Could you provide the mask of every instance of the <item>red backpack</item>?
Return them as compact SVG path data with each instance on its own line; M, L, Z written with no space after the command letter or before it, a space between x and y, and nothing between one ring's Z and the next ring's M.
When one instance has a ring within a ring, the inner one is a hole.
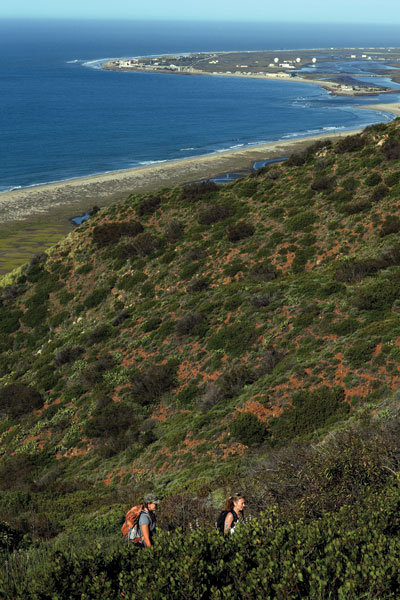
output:
M124 523L121 528L122 534L127 540L127 541L131 540L135 541L135 538L138 538L137 533L137 527L140 515L143 509L143 505L136 505L129 510L126 514Z

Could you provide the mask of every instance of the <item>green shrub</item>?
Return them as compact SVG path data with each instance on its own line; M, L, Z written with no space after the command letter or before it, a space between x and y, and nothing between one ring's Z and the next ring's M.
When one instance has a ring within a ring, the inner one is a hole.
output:
M149 233L145 233L138 234L131 244L132 248L136 251L137 255L142 257L151 255L158 247L158 243L156 239Z
M20 383L15 383L0 387L0 415L2 414L8 416L13 419L20 417L42 407L43 405L43 399L39 392L28 385Z
M321 191L329 191L333 188L334 184L334 179L329 177L325 175L321 175L317 177L316 177L311 184L311 189L318 192Z
M217 385L221 394L225 398L232 398L239 395L244 387L256 381L257 375L255 371L248 366L235 361L229 368L225 369L217 381Z
M247 446L256 446L261 444L267 436L267 430L265 426L253 413L247 412L241 412L230 422L229 430L233 439Z
M89 309L94 308L103 302L108 295L109 295L110 289L105 287L101 287L96 289L90 294L86 297L83 303L86 308Z
M398 281L390 279L384 279L382 280L375 280L369 283L358 290L353 300L353 304L360 310L375 310L379 311L388 310L392 305L395 299L399 297L400 293L400 287Z
M258 188L258 182L256 179L248 178L239 181L235 186L235 191L239 196L249 198L253 196L257 192Z
M177 371L179 365L176 360L171 360L164 364L148 364L143 366L140 370L136 370L130 375L131 385L129 392L132 399L140 404L144 406L151 404L161 399L164 394L169 391L177 385Z
M255 264L250 271L249 275L254 280L267 282L275 280L278 277L279 273L275 266L270 263L268 259L262 261Z
M389 191L387 187L384 185L378 185L373 191L370 197L371 202L377 202L381 200L387 195Z
M287 231L291 232L295 232L303 230L313 225L318 219L317 215L312 212L300 212L300 213L288 219L285 224Z
M74 298L74 293L72 292L68 292L65 290L64 290L59 294L58 298L59 302L62 306L64 306L70 303Z
M181 319L176 322L175 329L177 335L182 336L196 334L196 329L203 323L204 319L203 315L197 312L193 312L185 314Z
M226 219L234 214L234 209L232 204L218 202L220 203L216 203L207 205L200 208L198 219L199 223L203 225L210 225L214 223L222 221Z
M143 231L143 227L139 221L128 221L126 222L112 222L99 225L96 225L92 233L92 238L93 242L98 248L102 248L118 243L122 236L134 237Z
M223 269L224 274L230 276L230 277L234 277L237 273L242 272L246 269L246 265L239 258L235 258L233 261L225 265Z
M57 367L76 361L85 351L84 347L76 346L64 346L64 347L56 351L54 361Z
M335 282L337 281L333 281L326 284L322 285L319 291L319 296L321 299L325 299L329 297L334 294L338 294L346 292L346 286L341 283Z
M20 323L19 319L21 318L23 314L21 310L17 309L11 309L4 306L0 306L0 333L3 335L12 333L16 331L20 328Z
M158 196L147 197L142 199L139 203L136 210L139 216L146 216L151 215L159 208L162 201L162 197Z
M210 281L208 277L194 277L187 285L187 291L190 292L194 293L206 290L209 286L210 285Z
M371 202L366 199L362 199L360 200L356 200L352 202L346 203L342 205L336 206L336 210L340 213L346 215L352 215L357 214L361 212L369 210L371 207Z
M49 319L49 323L51 327L56 328L60 326L64 321L70 317L70 313L66 310L62 311L60 311L54 315Z
M383 223L379 233L380 237L384 237L393 233L398 233L400 230L400 218L396 215L387 215Z
M171 219L171 220L167 222L164 228L164 237L168 243L173 244L180 240L184 236L185 227L183 223L175 219Z
M248 351L253 344L257 336L257 333L255 329L250 323L243 321L238 321L230 325L224 325L215 333L211 336L208 343L208 347L213 350L224 350L229 354L233 356L240 356Z
M337 142L335 146L335 150L337 154L341 154L345 152L355 152L360 150L366 145L366 141L360 134L356 134L358 135L347 136L341 139Z
M355 332L360 327L360 323L356 319L352 318L347 318L340 321L332 323L330 328L333 333L340 336L345 336Z
M342 185L343 189L349 192L353 192L357 189L359 185L359 181L355 179L355 178L351 176L342 181Z
M182 279L188 279L192 277L197 272L200 267L200 263L199 262L196 262L192 263L188 263L183 266L179 273L179 277Z
M394 137L390 137L385 141L381 147L381 151L384 156L387 160L398 160L400 157L400 140L398 136Z
M349 348L347 350L345 353L345 357L352 367L356 368L364 366L366 367L368 362L371 358L374 351L376 347L376 341L373 339L360 339Z
M80 275L86 274L92 271L94 266L89 263L87 263L80 266L75 270L75 274Z
M382 178L379 173L375 172L372 172L365 180L365 184L370 187L373 187L381 183L382 182Z
M100 325L85 335L88 345L96 344L114 335L114 332L111 325L106 324L102 324L104 325Z
M162 322L162 320L159 316L155 315L146 320L142 327L143 331L146 333L153 331L157 329L158 329Z
M255 233L255 227L250 223L243 221L241 221L232 225L228 228L226 233L228 238L230 242L236 242L251 236Z
M94 412L93 416L85 422L84 429L84 434L92 438L102 438L117 435L128 430L136 420L136 415L129 406L111 401L107 403L98 403L98 407Z
M303 390L295 393L292 399L293 406L285 411L279 418L270 420L271 430L275 439L279 441L287 440L313 432L313 431L330 424L347 415L349 411L349 406L344 400L345 395L343 389L339 387L330 388L323 386L313 390Z
M390 173L385 177L384 182L388 187L392 187L400 183L400 171L396 171Z
M214 198L219 189L217 184L210 180L203 182L195 183L187 185L182 188L182 198L184 201L195 202L207 200Z

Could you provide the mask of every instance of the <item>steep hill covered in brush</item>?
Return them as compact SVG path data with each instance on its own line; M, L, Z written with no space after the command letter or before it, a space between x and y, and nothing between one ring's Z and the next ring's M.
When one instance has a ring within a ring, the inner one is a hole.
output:
M400 120L368 128L361 135L321 143L278 166L271 166L223 188L207 183L160 191L158 195L131 196L124 202L99 212L46 254L34 256L30 264L2 280L0 312L0 517L24 528L26 509L33 503L42 520L41 534L55 536L66 502L52 520L47 509L50 496L57 505L62 494L74 499L62 526L69 527L77 515L114 502L122 514L127 497L121 490L155 490L167 497L185 490L194 493L233 481L241 472L290 444L316 441L347 422L356 423L369 412L373 419L396 406L400 375Z

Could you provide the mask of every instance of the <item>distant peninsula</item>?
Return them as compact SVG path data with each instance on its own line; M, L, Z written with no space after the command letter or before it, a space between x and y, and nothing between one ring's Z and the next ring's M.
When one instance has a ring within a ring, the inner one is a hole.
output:
M328 49L296 50L274 50L235 52L209 52L112 59L101 64L104 70L139 72L164 73L186 75L201 75L241 77L291 81L318 84L332 94L343 96L376 96L383 93L398 91L386 84L388 78L395 82L400 81L399 71L400 55L400 48L345 48L339 49ZM376 82L362 81L358 77L376 78ZM360 69L352 68L359 60L362 64ZM379 80L385 77L385 85Z

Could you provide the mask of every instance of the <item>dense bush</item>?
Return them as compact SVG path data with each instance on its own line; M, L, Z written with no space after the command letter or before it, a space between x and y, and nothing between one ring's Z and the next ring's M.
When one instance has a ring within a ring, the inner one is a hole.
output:
M336 153L340 154L346 152L355 152L362 149L365 145L366 139L359 134L355 135L347 136L341 139L336 143L335 148Z
M98 326L91 331L86 334L85 337L86 341L89 345L96 344L108 338L114 334L113 330L111 325L103 324Z
M255 230L254 226L252 224L242 221L237 223L230 226L227 230L227 235L228 239L232 242L236 242L251 236L254 234Z
M167 242L173 244L183 238L185 228L182 222L175 219L171 219L171 220L167 222L164 228L164 236Z
M66 310L62 311L60 311L55 314L49 319L49 323L51 327L56 328L60 326L70 315L70 313Z
M137 207L137 212L139 216L147 216L152 214L159 208L162 201L162 197L158 196L152 196L150 197L146 197L142 199L139 203Z
M385 177L384 182L388 187L392 187L396 185L400 182L400 171L396 171L390 173Z
M122 236L134 237L143 231L143 227L139 221L128 221L126 222L112 222L94 226L95 227L92 234L92 239L98 248L103 248L112 244L116 244Z
M396 160L400 158L400 139L397 137L389 137L383 144L381 147L381 151L387 160Z
M250 323L243 321L238 321L230 325L224 325L209 338L208 345L210 349L219 350L224 350L229 354L233 356L240 356L248 351L255 341L257 334L256 330Z
M140 256L147 256L153 253L158 247L158 243L156 239L149 233L144 233L138 234L136 238L132 241L132 246L136 252Z
M0 415L12 418L17 418L22 416L42 407L43 405L43 399L39 392L28 385L20 383L15 383L0 387Z
M23 314L21 310L17 309L9 309L4 306L0 306L0 333L4 335L12 333L16 331L20 328L20 323L19 319L21 318Z
M312 183L311 184L311 189L315 191L327 191L331 190L334 184L334 180L331 178L325 175L321 175L317 177L316 177Z
M247 446L255 446L261 444L267 436L267 430L264 424L251 412L240 412L231 422L229 428L232 438L237 441Z
M353 215L370 209L371 205L370 201L366 199L361 199L359 200L355 200L351 202L346 203L337 205L336 208L337 211L345 215Z
M73 362L79 358L85 351L84 347L76 346L66 346L56 351L54 360L55 364L59 367L65 364Z
M189 532L163 533L151 551L140 552L129 544L117 546L107 541L71 552L67 549L51 551L44 555L42 566L29 567L29 578L25 564L12 570L4 569L0 582L6 597L18 600L50 599L71 600L71 589L75 598L114 600L121 597L132 600L140 596L143 600L193 598L204 600L267 598L271 600L330 599L335 600L363 598L387 600L400 595L398 564L400 554L398 505L400 495L396 487L388 486L382 494L370 493L366 500L337 512L325 513L317 520L302 518L287 520L274 506L269 508L261 519L240 525L234 535L226 538L214 530L199 528ZM178 522L183 523L196 505L194 501L186 502L177 498L176 504L185 510Z
M366 363L372 358L372 354L376 347L376 341L373 339L360 339L349 348L346 350L345 355L346 360L350 363L352 367L356 368L365 366L366 368Z
M400 218L396 215L387 215L382 225L379 233L380 237L384 237L393 233L398 233L400 230Z
M210 281L208 277L194 277L187 285L187 291L193 293L202 291L206 290L209 286L210 285Z
M383 199L387 194L389 190L388 189L385 185L380 185L375 188L371 194L370 199L373 202L377 202Z
M275 441L280 442L306 434L332 423L348 414L349 410L349 406L344 400L344 390L339 387L330 388L323 386L313 390L303 390L295 393L292 398L292 402L293 406L284 411L280 417L270 420L271 428Z
M96 289L90 294L86 297L83 303L86 308L90 309L95 307L102 303L105 298L109 295L110 289L105 287L101 287Z
M379 270L387 268L389 265L388 261L382 256L374 257L362 259L352 258L345 259L339 266L336 271L334 276L336 281L350 283L358 280L378 272Z
M400 288L398 280L388 279L382 279L380 280L374 280L357 290L353 300L354 305L361 310L375 310L379 311L388 310L392 305L395 299L400 296Z
M270 260L264 260L257 263L252 268L249 273L251 278L260 281L268 282L274 280L279 276L279 272L275 266L271 264Z
M382 178L380 174L376 172L372 172L365 180L365 184L370 187L376 186L382 182Z
M180 336L189 335L195 332L199 325L203 323L204 319L203 315L199 313L195 312L191 312L186 314L180 319L176 322L175 329L176 333Z
M130 376L131 383L130 392L130 397L141 405L149 405L160 399L167 392L177 385L177 374L178 364L176 360L171 360L164 364L149 364L145 365L139 370L135 370Z
M214 198L219 189L217 184L210 180L208 181L200 182L187 185L182 188L182 199L186 201L193 202L210 199Z
M110 401L104 406L99 405L94 412L92 417L85 422L84 429L84 434L92 438L102 438L117 435L128 430L135 421L136 417L135 412L128 406L124 404Z
M296 215L288 219L285 223L286 229L290 232L295 232L303 230L309 227L315 223L318 219L317 215L312 212L301 212Z
M217 380L216 384L223 398L232 398L240 394L244 386L251 384L257 379L257 373L248 366L239 362L234 362L229 368L225 369Z
M225 220L229 217L234 213L234 209L232 205L227 203L222 203L220 202L207 205L200 208L198 219L199 223L203 225L210 225L217 222Z

